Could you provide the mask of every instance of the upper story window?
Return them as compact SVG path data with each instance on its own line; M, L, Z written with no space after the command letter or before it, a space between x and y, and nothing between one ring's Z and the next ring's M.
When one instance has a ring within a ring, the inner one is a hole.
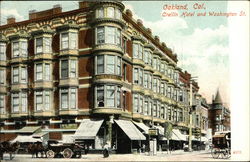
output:
M51 91L45 90L47 91L43 90L45 91L35 91L35 110L38 111L46 111L50 110L51 102Z
M78 33L76 32L63 32L65 33L61 33L61 50L70 49L77 49L78 47Z
M143 110L144 104L144 96L140 94L136 93L134 93L133 96L133 112L136 113L144 113L142 112L146 110Z
M135 43L133 45L133 58L141 59L142 61L143 57L143 46L141 44Z
M0 69L0 85L4 85L5 83L6 77L6 73L5 69Z
M22 113L27 113L27 92L14 92L16 93L12 93L12 112L15 113L19 113L24 112Z
M96 74L110 74L121 75L121 57L112 55L98 55L100 56L96 56Z
M96 44L114 44L120 46L121 46L121 30L119 28L108 26L99 26L101 27L97 27L96 32Z
M52 51L51 47L52 39L48 37L38 37L40 38L36 38L36 45L35 52L36 54L45 53L51 53Z
M134 68L133 71L133 82L134 84L138 84L142 86L143 86L143 69L139 68Z
M96 88L95 92L96 100L96 107L104 107L117 108L121 108L121 87L120 87L116 85L98 85Z
M12 83L27 83L27 77L28 79L27 72L27 66L15 66L17 67L13 67L12 70Z
M0 61L5 61L6 59L6 43L2 43L1 41L0 46Z
M5 114L5 94L0 94L0 114Z
M121 19L121 16L122 14L120 9L112 7L105 7L107 8L100 7L102 8L98 8L96 11L96 18L105 18L103 17L112 18Z
M45 80L47 81L51 80L51 64L49 63L37 63L35 66L35 80L37 81L41 80Z
M75 88L63 88L61 89L60 90L60 103L61 107L60 105L61 110L74 109L78 108L77 107L76 104L77 106L77 89Z
M12 42L12 56L13 58L22 57L27 57L28 49L27 51L28 43L27 41L14 41L16 42Z
M165 66L165 63L162 61L160 65L160 73L161 71L164 75Z
M77 60L75 59L71 59L67 60L61 60L61 79L72 78L76 78L77 76Z

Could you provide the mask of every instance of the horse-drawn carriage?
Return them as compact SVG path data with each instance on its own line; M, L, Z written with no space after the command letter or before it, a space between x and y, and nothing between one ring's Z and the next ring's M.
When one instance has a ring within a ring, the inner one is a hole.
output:
M48 147L46 152L46 156L49 158L54 158L54 157L62 155L65 158L70 158L74 157L77 158L81 158L81 156L84 150L84 147L79 144L75 143L65 143L57 141L48 141Z
M212 143L212 148L211 153L213 158L219 158L220 154L222 158L230 158L231 156L231 132L223 132L221 133L216 134L213 136Z

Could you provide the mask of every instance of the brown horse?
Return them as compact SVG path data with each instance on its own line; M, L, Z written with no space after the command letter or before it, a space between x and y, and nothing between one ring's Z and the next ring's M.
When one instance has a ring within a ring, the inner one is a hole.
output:
M38 153L41 153L41 157L44 157L44 154L46 157L46 149L42 144L41 142L35 142L37 143L32 143L28 145L28 152L31 153L33 159L35 155L36 158L38 158Z
M2 142L0 145L0 150L1 154L0 155L0 159L3 159L3 154L5 153L9 153L10 157L10 161L11 160L15 157L13 157L13 153L14 153L18 150L20 146L19 142L11 143L8 141L4 141L6 142Z

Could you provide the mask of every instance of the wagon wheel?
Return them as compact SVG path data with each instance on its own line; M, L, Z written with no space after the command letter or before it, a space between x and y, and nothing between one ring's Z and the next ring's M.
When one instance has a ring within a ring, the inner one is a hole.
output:
M46 153L47 157L50 158L54 158L55 156L55 152L52 150L48 150Z
M217 148L212 148L211 153L213 158L217 159L218 158L220 154L220 150Z
M63 152L63 157L66 158L71 158L73 155L73 151L69 148L65 148Z
M230 150L229 149L225 149L222 154L222 158L227 159L231 157Z

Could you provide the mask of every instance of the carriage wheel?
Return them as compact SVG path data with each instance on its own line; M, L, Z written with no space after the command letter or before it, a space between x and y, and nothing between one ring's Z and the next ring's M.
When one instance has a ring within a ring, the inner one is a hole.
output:
M217 159L218 158L220 154L220 150L217 148L212 148L211 152L212 156L212 157Z
M222 154L222 157L225 159L227 159L231 157L230 150L229 149L225 149Z
M69 148L65 148L63 152L63 157L66 158L71 158L73 155L73 151Z
M55 154L56 153L52 150L48 150L46 153L47 157L50 158L54 158Z

